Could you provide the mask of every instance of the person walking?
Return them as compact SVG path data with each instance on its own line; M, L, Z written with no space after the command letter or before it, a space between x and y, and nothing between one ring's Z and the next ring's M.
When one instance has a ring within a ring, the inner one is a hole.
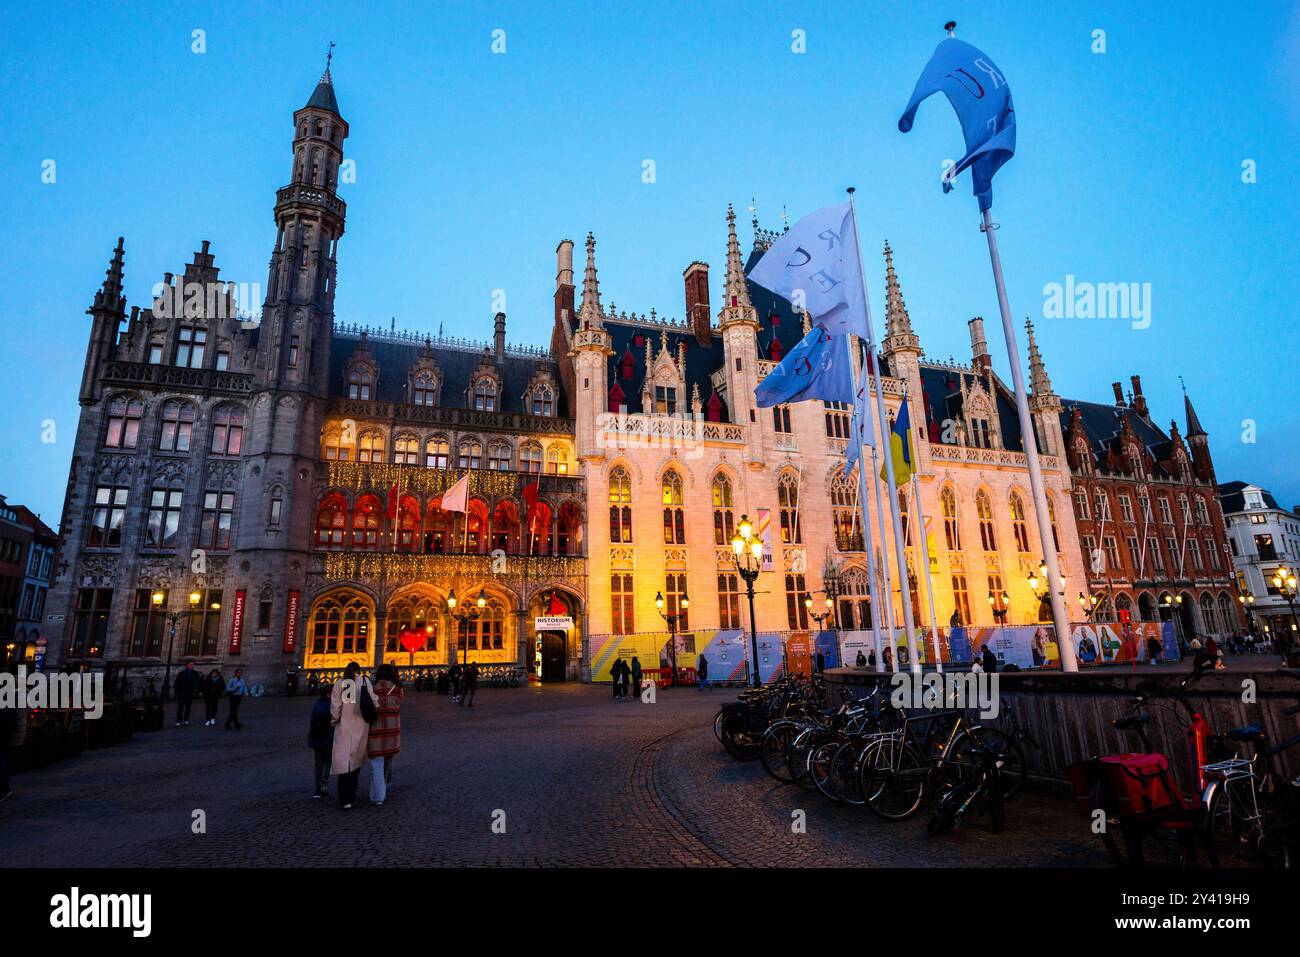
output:
M463 707L468 699L468 707L473 707L473 700L475 695L479 673L477 663L470 661L464 669L461 680L462 686L460 697L460 703Z
M642 672L642 667L638 657L633 656L630 671L632 682L633 696L639 699L641 694Z
M371 770L370 799L372 805L378 807L384 804L390 779L393 757L400 751L400 709L403 698L402 682L395 666L390 663L383 663L376 669L375 695L377 718L369 727L367 750ZM472 683L468 689L468 696L473 699ZM468 670L473 673L476 667L471 663Z
M1150 635L1147 640L1147 651L1149 663L1158 664L1161 658L1161 644L1159 638L1154 635Z
M331 686L327 683L322 683L311 713L307 741L315 754L313 785L313 798L320 799L328 793L328 779L330 774L334 733L331 714Z
M219 670L214 668L201 680L200 691L204 701L205 711L205 726L214 726L218 715L220 701L225 689L225 681Z
M343 679L333 686L330 698L331 723L334 729L330 774L339 777L337 788L340 807L345 810L353 808L360 770L367 757L369 725L362 711L361 700L366 695L373 704L375 691L369 680L362 675L360 665L352 660L345 668Z
M452 666L449 672L449 678L451 685L451 701L454 705L460 703L463 672L462 666L458 663Z
M997 673L998 669L998 659L988 643L983 646L982 655L982 664L984 672L991 674Z
M176 727L188 726L194 697L200 691L201 679L195 669L192 661L186 663L185 667L178 673L174 682L174 690L177 700Z
M816 656L816 670L819 674L824 672L826 664L825 654L819 649Z
M238 716L239 708L247 692L247 687L242 675L242 669L237 668L232 678L227 684L225 688L228 700L229 710L225 727L228 731L233 725L236 730L243 728Z
M698 682L697 686L700 691L709 685L708 670L708 662L705 656L702 654L698 656L697 665L697 678Z
M616 658L612 665L610 670L613 700L618 701L621 696L623 658Z

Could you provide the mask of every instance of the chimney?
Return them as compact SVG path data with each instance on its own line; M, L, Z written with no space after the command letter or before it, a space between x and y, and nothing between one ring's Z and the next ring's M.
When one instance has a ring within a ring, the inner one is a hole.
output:
M494 336L494 346L495 358L498 364L503 360L505 351L505 344L506 340L505 335L506 317L504 312L498 312L495 317Z
M1112 386L1114 394L1116 406L1124 406L1126 405L1122 389L1122 386L1120 382L1113 382Z
M1133 407L1139 416L1147 417L1148 413L1148 408L1146 400L1142 392L1142 387L1139 375L1131 375L1130 380L1132 389L1133 401Z
M557 267L556 288L554 296L555 308L555 319L557 323L566 316L571 319L575 314L575 292L573 272L573 240L565 239L559 243L556 250L557 258Z
M968 322L972 347L973 361L981 372L991 372L992 364L986 341L982 317L975 317Z
M700 345L708 347L712 340L710 306L708 280L708 264L694 260L683 273L684 278L687 321L692 328Z

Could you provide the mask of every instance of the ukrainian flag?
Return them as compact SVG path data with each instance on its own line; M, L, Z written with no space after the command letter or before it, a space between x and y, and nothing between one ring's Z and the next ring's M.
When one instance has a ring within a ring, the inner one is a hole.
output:
M901 488L909 482L913 473L915 460L910 435L910 420L907 401L905 396L890 432L889 439L889 453L892 457L895 482L896 486ZM882 465L880 475L882 481L887 481L887 470Z

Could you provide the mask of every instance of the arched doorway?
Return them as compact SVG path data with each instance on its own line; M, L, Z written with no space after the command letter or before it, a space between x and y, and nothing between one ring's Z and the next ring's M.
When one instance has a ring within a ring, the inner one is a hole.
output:
M1141 621L1146 622L1153 622L1158 620L1156 609L1155 601L1149 592L1143 592L1139 594L1138 600L1139 616Z
M1187 592L1179 594L1178 615L1184 635L1189 642L1192 636L1201 636L1200 632L1205 630L1197 628L1197 607L1193 596Z
M530 677L543 683L563 682L576 677L581 645L580 628L581 624L580 601L575 595L558 588L544 588L536 592L530 601L526 626L532 637L527 665Z

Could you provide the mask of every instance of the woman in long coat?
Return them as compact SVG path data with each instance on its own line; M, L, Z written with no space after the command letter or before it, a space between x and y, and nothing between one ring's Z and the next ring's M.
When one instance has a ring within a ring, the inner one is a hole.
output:
M387 786L391 778L391 768L393 757L400 751L400 708L403 698L402 682L396 668L392 664L384 663L376 671L375 696L377 708L377 719L369 727L367 751L371 766L371 803L375 806L382 806L386 797Z
M362 676L359 664L354 661L345 666L344 679L334 684L331 694L331 720L335 730L332 753L331 774L338 776L338 797L342 809L351 809L354 800L361 768L365 761L370 727L362 715L360 707L361 688L365 688L373 698L375 693L368 679Z

